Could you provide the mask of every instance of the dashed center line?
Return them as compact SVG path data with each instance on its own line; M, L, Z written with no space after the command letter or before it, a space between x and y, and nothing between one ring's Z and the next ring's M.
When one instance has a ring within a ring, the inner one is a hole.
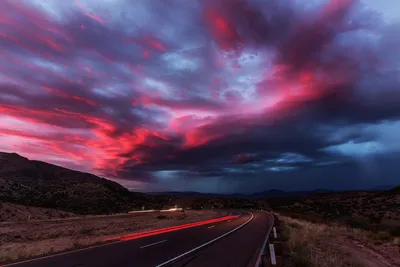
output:
M140 247L141 249L144 248L148 247L162 243L166 242L169 240L165 240L161 241L150 244Z
M233 229L228 232L201 245L191 250L186 252L158 265L155 267L162 267L167 265L181 258L198 250L208 245L213 243L222 238L228 235L233 233L243 227L247 224L254 218L254 214L253 214L250 212L248 212L251 216L252 217L245 222L234 229Z
M215 225L211 225L213 226L209 226L208 229L215 227Z

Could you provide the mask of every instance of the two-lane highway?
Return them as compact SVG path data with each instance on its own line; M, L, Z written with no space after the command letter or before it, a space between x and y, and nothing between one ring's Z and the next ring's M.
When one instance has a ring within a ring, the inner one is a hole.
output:
M257 257L266 235L272 227L272 218L270 214L263 212L242 212L238 218L171 232L163 233L132 240L120 242L63 254L40 258L3 266L26 267L101 267L116 266L123 267L128 266L132 267L177 266L199 266L203 267L210 266L236 266L241 267L254 266Z

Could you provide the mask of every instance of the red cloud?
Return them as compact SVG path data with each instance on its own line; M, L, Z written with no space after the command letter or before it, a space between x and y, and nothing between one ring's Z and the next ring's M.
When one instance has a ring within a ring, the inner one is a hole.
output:
M77 101L83 102L89 105L93 106L97 106L98 104L88 99L78 96L69 95L64 91L53 88L47 87L42 87L44 90L51 94L53 94L59 97L76 100Z
M212 8L207 8L204 15L206 19L207 24L214 38L222 50L232 50L237 48L238 43L241 39L235 28L234 24L229 21L226 17L216 10Z

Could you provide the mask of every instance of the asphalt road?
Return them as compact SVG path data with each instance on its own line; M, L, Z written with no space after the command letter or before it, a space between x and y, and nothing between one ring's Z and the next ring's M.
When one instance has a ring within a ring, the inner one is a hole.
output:
M243 267L254 266L267 233L272 227L272 215L264 212L242 212L238 218L213 224L205 225L133 240L115 243L65 254L48 257L5 266L22 267L110 267L116 266L121 267L152 267L171 266L176 267L180 266L191 267Z

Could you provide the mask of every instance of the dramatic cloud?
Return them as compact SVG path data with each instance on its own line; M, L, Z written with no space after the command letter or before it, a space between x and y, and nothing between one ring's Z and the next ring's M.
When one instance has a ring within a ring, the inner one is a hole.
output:
M240 191L247 192L273 188L292 189L321 187L338 188L356 188L388 183L399 183L393 175L400 167L392 163L399 158L400 146L395 144L400 132L400 24L368 7L368 1L342 0L297 1L291 0L230 0L190 1L122 0L97 2L93 0L60 1L54 0L45 1L33 0L21 1L3 0L0 16L0 150L20 153L28 157L98 174L117 181L134 190L186 190L228 192Z

